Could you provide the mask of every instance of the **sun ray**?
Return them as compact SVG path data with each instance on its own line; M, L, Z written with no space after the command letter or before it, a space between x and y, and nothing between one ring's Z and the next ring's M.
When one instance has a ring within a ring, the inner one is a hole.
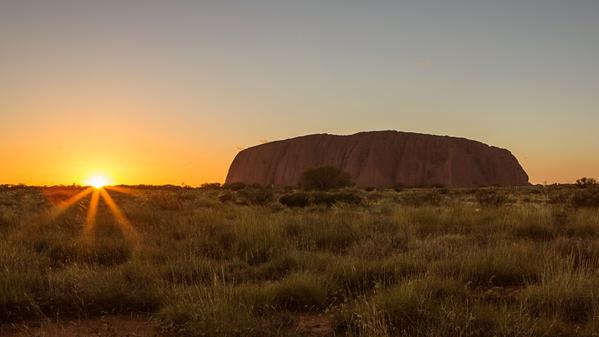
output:
M104 201L111 211L116 219L118 224L126 239L127 239L135 243L138 241L138 237L137 233L132 225L121 210L114 201L105 189L98 190L99 191Z
M106 186L105 188L111 191L119 192L120 193L127 194L133 196L139 196L141 195L140 191L136 190L132 188L121 186Z
M56 218L66 211L70 207L92 192L93 188L89 187L66 200L61 203L51 210L49 216L48 220L52 220Z
M92 238L92 232L95 226L100 194L100 189L94 189L90 201L88 211L85 224L83 231L83 237L86 241Z

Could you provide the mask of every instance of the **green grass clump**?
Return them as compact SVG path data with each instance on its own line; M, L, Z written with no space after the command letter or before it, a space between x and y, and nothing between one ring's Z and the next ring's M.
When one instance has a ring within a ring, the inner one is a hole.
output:
M226 286L217 286L215 287L197 287L175 288L168 297L164 306L158 314L163 329L170 333L186 336L257 336L280 336L282 332L290 324L288 319L275 319L259 315L258 307L254 301L260 291L254 288L246 289L233 288ZM272 315L277 318L284 318L276 315ZM243 294L253 294L249 297Z
M597 309L599 302L599 277L593 274L589 275L584 271L580 271L572 273L567 270L556 270L550 274L546 274L543 280L540 284L529 287L524 291L523 295L527 309L534 315L538 316L543 314L552 316L568 323L584 323L593 319L598 312Z
M462 279L470 284L474 286L521 286L536 282L540 277L543 270L543 258L542 254L531 246L523 244L513 244L499 247L491 247L481 251L469 251L462 255L459 260L453 260L445 264L440 264L439 267L441 274L450 275Z
M283 308L293 311L317 311L326 308L328 299L328 292L327 285L322 278L306 273L302 273L289 276L274 285L273 294L273 305L279 308Z

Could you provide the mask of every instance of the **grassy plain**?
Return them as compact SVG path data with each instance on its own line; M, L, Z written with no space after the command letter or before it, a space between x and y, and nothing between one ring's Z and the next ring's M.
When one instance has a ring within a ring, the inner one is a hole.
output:
M25 320L87 318L103 315L144 314L156 321L164 335L196 336L599 336L599 210L589 201L597 191L570 186L540 186L517 188L364 190L350 189L334 192L303 193L288 189L275 191L241 186L230 188L133 187L128 193L108 191L136 232L127 236L104 203L100 201L94 226L87 226L89 197L83 199L58 216L49 217L57 205L83 189L76 187L41 188L21 186L0 187L0 324Z

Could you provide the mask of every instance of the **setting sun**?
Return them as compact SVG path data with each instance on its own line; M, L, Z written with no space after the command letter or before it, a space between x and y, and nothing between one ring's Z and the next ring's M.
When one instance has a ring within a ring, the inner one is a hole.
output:
M109 184L109 183L108 179L104 176L94 176L87 180L87 182L88 184L93 187L97 189L103 188L105 186Z

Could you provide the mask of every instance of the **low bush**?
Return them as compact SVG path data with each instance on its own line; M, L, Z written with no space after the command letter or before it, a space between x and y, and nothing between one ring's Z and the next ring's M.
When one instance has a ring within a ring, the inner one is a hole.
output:
M227 189L234 191L240 190L245 188L246 186L246 184L241 182L234 182L232 183L228 183L223 185L222 188Z
M324 166L307 169L301 176L299 184L302 188L310 190L326 190L351 186L352 182L351 176L347 173L336 167L330 166Z
M310 203L310 198L308 194L303 192L300 192L296 193L292 193L283 195L279 198L279 202L284 205L290 207L294 207L303 208L309 205Z
M200 187L201 189L208 190L220 189L221 188L221 184L219 183L203 183Z

